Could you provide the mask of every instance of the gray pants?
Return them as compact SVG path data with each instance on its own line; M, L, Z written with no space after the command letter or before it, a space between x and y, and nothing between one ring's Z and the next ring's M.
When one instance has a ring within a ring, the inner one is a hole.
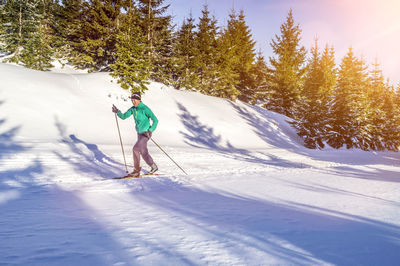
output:
M145 162L150 166L152 166L154 162L148 151L147 144L148 140L150 139L141 134L138 134L138 138L136 143L133 148L134 167L136 170L140 169L140 156L142 156Z

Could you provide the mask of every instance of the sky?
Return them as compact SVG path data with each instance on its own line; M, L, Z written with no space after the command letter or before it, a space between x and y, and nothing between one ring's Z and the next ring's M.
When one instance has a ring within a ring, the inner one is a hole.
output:
M359 58L363 58L370 67L377 58L385 77L389 78L392 84L397 85L400 81L400 0L394 0L168 0L164 3L170 4L169 12L173 16L175 25L180 26L184 18L189 16L191 11L197 23L204 5L207 4L210 11L217 19L221 27L225 25L232 8L238 11L243 9L249 27L256 42L256 51L261 50L267 59L273 55L270 43L275 36L280 34L280 26L285 22L288 12L292 8L295 21L300 27L302 31L302 44L309 50L312 46L316 37L319 41L319 46L323 47L327 44L334 47L336 52L336 60L338 65L351 46L355 53Z

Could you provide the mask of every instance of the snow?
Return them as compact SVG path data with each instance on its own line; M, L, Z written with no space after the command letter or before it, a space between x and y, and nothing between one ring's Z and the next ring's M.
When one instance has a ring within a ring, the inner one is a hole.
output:
M143 102L151 108L160 121L153 137L189 175L185 175L150 141L149 149L160 169L161 176L141 179L115 180L110 179L125 173L115 118L111 110L112 103L125 112L131 105L127 95L107 73L81 73L69 68L57 68L50 72L39 72L8 64L0 64L0 265L298 265L400 265L400 157L398 153L327 149L320 151L305 149L284 116L242 103L203 95L195 92L178 91L158 83L151 83L149 91L143 96ZM132 146L136 139L133 119L119 121L129 169L132 170Z

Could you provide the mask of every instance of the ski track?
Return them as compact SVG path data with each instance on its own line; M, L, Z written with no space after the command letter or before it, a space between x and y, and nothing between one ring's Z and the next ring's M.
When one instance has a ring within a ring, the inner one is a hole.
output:
M374 178L353 178L337 172L337 168L351 167L374 173L369 165L356 166L326 161L322 162L298 154L274 151L276 164L259 164L270 159L266 150L256 151L245 156L228 154L205 149L165 147L190 175L186 176L160 152L150 147L155 160L160 166L161 177L121 180L109 179L124 173L123 161L117 146L106 146L101 157L82 146L71 154L69 146L49 144L32 144L29 153L4 154L0 171L2 178L0 205L3 214L0 220L0 237L4 240L0 246L0 264L5 263L40 265L56 262L60 265L84 262L100 265L135 265L139 264L186 265L194 264L257 265L264 261L268 264L301 264L305 265L354 264L374 262L374 254L385 251L389 258L384 264L391 265L400 256L395 253L400 233L398 215L400 211L399 195L400 189L399 183L382 181L378 175ZM389 231L393 240L383 240L375 235L384 234L389 239ZM353 260L355 247L360 254ZM348 239L367 235L357 241ZM379 169L380 165L373 165L374 170ZM399 167L389 166L397 171ZM351 243L343 245L343 240ZM11 223L16 227L5 226Z

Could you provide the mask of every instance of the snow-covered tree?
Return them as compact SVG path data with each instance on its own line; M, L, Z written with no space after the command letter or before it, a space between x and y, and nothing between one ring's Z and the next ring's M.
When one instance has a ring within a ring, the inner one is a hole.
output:
M369 74L369 81L367 95L368 99L367 104L368 125L367 126L369 135L368 142L365 143L365 149L380 150L385 150L385 149L397 151L399 146L400 125L399 116L399 111L395 103L395 94L391 85L386 81L377 59L376 58L372 69Z
M40 70L45 70L52 66L51 64L53 53L54 28L51 26L56 22L53 15L56 4L53 0L43 0L39 1L27 0L8 0L1 3L1 16L2 26L0 30L0 41L2 44L2 50L10 54L7 61L23 64L28 67Z
M3 36L5 32L6 15L5 8L5 0L0 0L0 52L4 50L3 45L1 41L1 36Z
M11 55L8 59L8 61L19 63L23 61L22 57L23 51L27 44L39 27L40 22L39 3L38 1L30 0L7 0L2 3L2 33L1 31L0 41L3 45L3 50Z
M52 64L54 52L55 32L54 24L56 24L54 14L55 14L56 4L53 0L43 0L39 2L37 13L38 12L39 23L37 28L35 32L32 32L31 37L27 42L22 55L23 62L27 67L39 70L45 70L50 68L53 66Z
M312 149L325 147L324 141L327 125L329 121L329 104L336 81L334 50L326 46L322 54L320 54L317 41L316 39L314 47L311 50L311 57L307 66L307 70L305 79L304 88L301 95L301 101L298 106L296 114L296 120L291 124L296 128L298 135L304 139L305 146Z
M368 76L366 70L365 62L355 57L352 47L342 60L338 73L338 78L337 85L334 91L334 95L330 113L330 117L329 126L326 137L329 145L335 148L339 148L345 145L348 148L365 148L364 144L369 141L367 108L368 100L366 96Z
M391 151L398 151L400 146L400 105L398 101L398 97L396 97L396 93L392 86L388 86L388 88L384 92L383 103L381 107L383 112L385 121L381 128L381 132L380 133L382 140L384 144L384 148Z

